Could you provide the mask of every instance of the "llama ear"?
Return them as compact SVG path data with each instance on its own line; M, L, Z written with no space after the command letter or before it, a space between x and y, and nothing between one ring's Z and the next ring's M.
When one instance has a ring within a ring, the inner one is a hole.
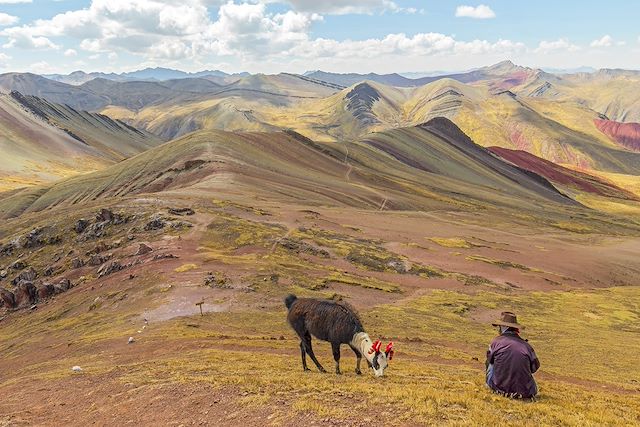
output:
M393 359L394 351L393 342L389 342L387 346L386 345L385 353L389 361Z
M381 345L382 343L379 341L381 340L376 340L373 344L371 348L368 353L370 354L377 353L380 351Z

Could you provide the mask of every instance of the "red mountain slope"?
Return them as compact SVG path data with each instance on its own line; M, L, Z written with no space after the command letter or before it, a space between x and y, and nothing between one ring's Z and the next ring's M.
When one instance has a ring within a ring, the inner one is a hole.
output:
M608 120L595 119L594 123L600 131L625 148L635 151L640 152L640 123L624 123Z
M490 147L489 150L498 156L522 168L538 174L557 184L569 186L579 190L604 196L630 200L640 200L638 196L613 184L603 179L581 172L570 169L538 157L525 151L517 150L512 150L500 147Z

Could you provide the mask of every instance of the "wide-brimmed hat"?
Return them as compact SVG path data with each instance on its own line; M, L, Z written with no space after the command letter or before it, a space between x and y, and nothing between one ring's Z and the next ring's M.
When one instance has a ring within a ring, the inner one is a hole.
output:
M501 319L496 321L491 325L496 326L505 326L514 328L519 329L524 329L524 326L517 323L517 318L515 314L511 312L501 312Z

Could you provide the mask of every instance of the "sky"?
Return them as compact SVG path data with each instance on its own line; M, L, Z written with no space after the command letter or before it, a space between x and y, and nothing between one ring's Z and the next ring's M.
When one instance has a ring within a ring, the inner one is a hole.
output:
M488 65L507 59L524 66L563 69L582 67L639 69L640 65L640 27L636 24L640 11L640 1L501 0L476 2L464 0L202 0L0 0L0 72L68 73L77 70L111 72L120 72L158 66L191 71L218 69L231 73L245 71L253 73L303 72L318 69L334 72L383 73L402 72L459 71Z

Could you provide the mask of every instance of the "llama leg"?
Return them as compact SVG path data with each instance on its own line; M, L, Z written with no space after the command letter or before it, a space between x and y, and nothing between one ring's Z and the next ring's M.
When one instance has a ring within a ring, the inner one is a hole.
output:
M311 370L307 367L306 354L305 347L303 341L301 341L300 344L301 355L303 370L305 371L309 371Z
M352 347L351 347L355 354L357 358L357 360L355 372L356 374L361 375L362 373L360 368L361 364L362 357L360 353L356 348Z
M341 375L339 360L340 362L340 344L332 343L332 351L335 362L335 371L337 375Z
M313 352L312 346L311 337L310 335L306 335L304 339L304 343L306 352L310 357L320 372L325 373L326 373L326 371L318 361Z

